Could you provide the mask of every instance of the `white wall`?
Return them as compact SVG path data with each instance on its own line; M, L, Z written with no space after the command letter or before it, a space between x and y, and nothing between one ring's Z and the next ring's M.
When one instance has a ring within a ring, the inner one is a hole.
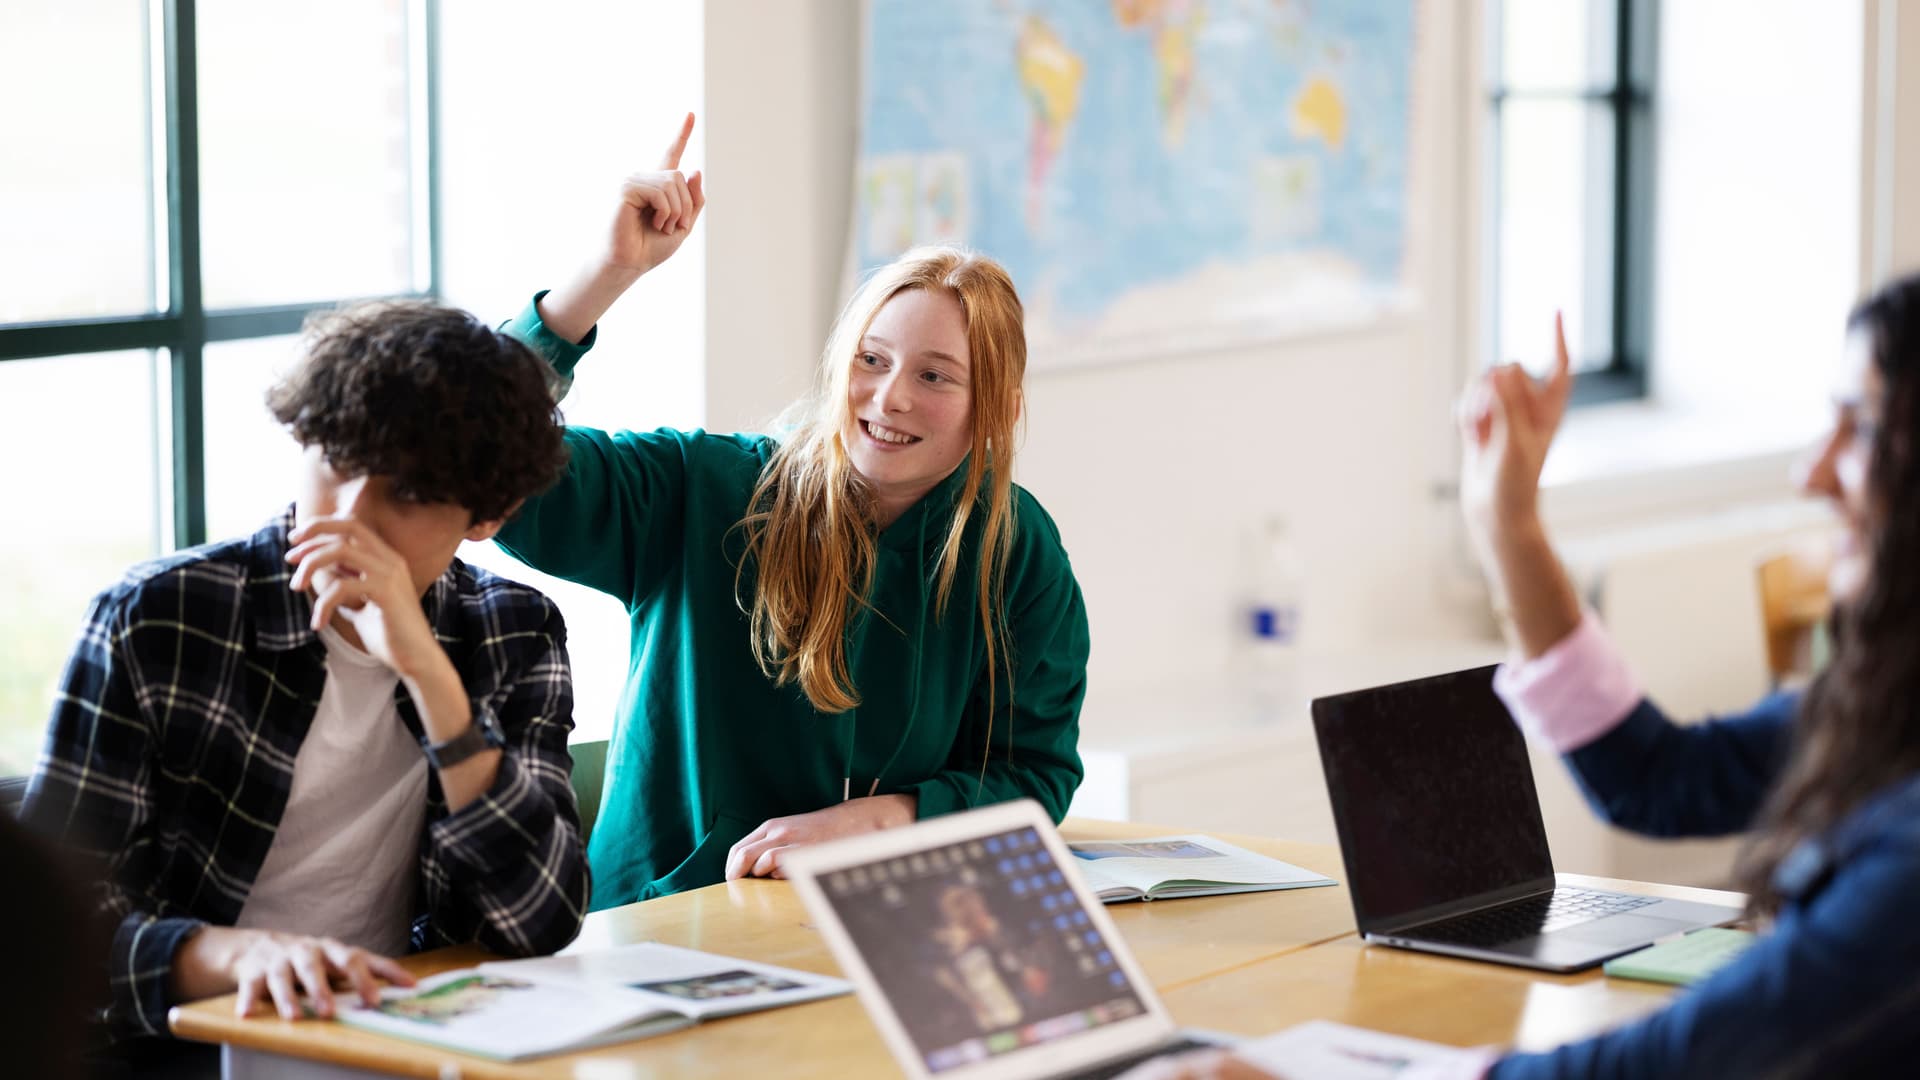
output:
M852 170L856 151L859 8L858 0L825 0L770 4L752 0L708 0L706 10L707 161L713 173L705 228L708 232L706 424L715 431L757 430L805 390L839 300L840 276L851 212Z
M1863 222L1863 280L1873 281L1887 275L1920 270L1920 0L1866 0L1865 21L1869 43L1864 89L1867 97L1866 128L1876 137L1869 140L1863 180L1863 204L1870 209ZM1874 141L1890 137L1890 164L1883 162ZM1881 102L1884 57L1892 60L1890 74L1884 76L1887 101ZM1877 212L1876 201L1884 201L1884 214Z
M1654 341L1654 393L1667 406L1711 413L1695 425L1752 426L1757 417L1788 438L1811 437L1827 418L1825 399L1838 360L1844 320L1859 291L1862 7L1830 0L1690 0L1662 5L1659 42ZM1729 28L1739 26L1738 48L1730 48Z

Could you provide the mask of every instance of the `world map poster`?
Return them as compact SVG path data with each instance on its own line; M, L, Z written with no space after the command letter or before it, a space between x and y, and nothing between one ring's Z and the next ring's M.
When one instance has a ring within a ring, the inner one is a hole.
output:
M1039 367L1233 345L1371 322L1412 304L1407 267L1409 140L1416 11L1412 0L867 0L851 265L864 273L920 243L957 242L989 254L1008 267L1027 307L1031 363Z

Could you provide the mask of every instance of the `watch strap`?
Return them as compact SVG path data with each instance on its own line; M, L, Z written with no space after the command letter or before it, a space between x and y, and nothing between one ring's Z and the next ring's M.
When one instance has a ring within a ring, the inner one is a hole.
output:
M469 726L463 733L441 742L424 744L425 755L436 770L444 770L487 750L503 747L504 741L497 724L489 714L477 710Z

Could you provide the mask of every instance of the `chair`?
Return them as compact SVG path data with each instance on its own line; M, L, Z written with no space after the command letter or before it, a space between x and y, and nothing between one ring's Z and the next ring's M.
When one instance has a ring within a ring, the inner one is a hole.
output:
M1769 670L1776 687L1799 684L1810 678L1824 664L1826 648L1824 631L1832 606L1827 583L1832 560L1831 546L1823 539L1799 541L1763 560L1756 569L1767 644Z
M600 806L609 744L607 740L575 742L569 746L572 759L571 781L578 805L583 841L590 836Z

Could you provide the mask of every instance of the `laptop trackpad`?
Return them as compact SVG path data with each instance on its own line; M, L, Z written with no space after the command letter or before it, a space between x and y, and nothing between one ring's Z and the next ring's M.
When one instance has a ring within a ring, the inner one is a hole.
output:
M1680 921L1629 914L1621 914L1566 928L1549 936L1603 945L1621 945L1639 941L1650 943L1660 938L1679 933L1696 925Z

